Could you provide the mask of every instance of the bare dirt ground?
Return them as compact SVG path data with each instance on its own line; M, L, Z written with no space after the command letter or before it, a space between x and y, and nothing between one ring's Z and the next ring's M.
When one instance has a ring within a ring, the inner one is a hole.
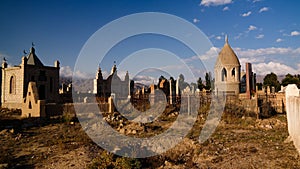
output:
M250 117L246 117L238 118L228 114L224 114L221 122L212 136L208 140L201 144L197 140L202 127L203 122L200 117L192 130L181 143L172 149L161 155L142 159L131 159L114 155L105 151L92 142L82 129L80 123L67 120L60 118L43 121L36 119L23 120L14 118L1 117L0 124L0 168L107 168L158 168L162 169L169 168L300 168L300 157L292 142L287 142L288 135L285 115L277 115L268 119L260 120Z

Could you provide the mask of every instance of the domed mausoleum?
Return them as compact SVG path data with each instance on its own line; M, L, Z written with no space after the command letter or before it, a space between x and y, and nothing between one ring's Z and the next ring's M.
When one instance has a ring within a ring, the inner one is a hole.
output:
M215 75L215 90L216 94L226 93L229 94L234 94L236 95L240 93L240 72L241 66L238 58L228 42L228 37L226 36L224 45L218 56L214 69Z

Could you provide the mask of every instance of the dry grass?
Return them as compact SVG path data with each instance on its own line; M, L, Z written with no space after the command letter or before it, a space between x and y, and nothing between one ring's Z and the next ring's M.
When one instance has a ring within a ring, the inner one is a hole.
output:
M0 167L2 163L9 168L300 168L300 159L298 154L292 143L284 143L288 135L285 115L279 115L268 119L258 120L251 116L238 116L229 112L224 113L221 122L214 133L208 140L201 144L197 141L206 117L208 107L202 107L199 113L198 118L193 128L183 141L179 144L165 153L157 156L141 159L135 159L120 157L107 152L96 145L85 133L78 122L72 123L68 120L65 120L60 118L49 121L28 121L20 120L8 121L13 123L6 129L8 122L6 118L0 120L1 127L0 134ZM168 126L176 117L172 116L168 117L169 113L175 110L169 109L161 119L161 123L155 122L149 125L148 133L163 132ZM158 131L154 128L158 126ZM10 130L14 127L14 131Z

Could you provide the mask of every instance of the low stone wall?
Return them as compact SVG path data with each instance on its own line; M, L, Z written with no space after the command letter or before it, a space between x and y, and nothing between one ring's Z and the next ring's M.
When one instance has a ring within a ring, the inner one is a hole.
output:
M258 103L257 98L252 98L254 99L247 99L241 100L241 104L245 110L249 112L253 112L257 114L259 113L258 107Z
M289 134L293 142L299 153L300 153L300 103L299 90L295 84L291 84L293 85L288 85L286 89L286 108L287 116L288 128Z
M48 103L45 105L45 109L46 115L47 117L56 116L62 115L63 113L63 106L64 108L63 104L52 103Z

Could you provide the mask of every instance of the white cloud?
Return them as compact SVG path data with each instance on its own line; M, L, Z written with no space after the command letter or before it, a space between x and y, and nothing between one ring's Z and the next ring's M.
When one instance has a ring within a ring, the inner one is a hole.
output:
M215 39L220 40L223 38L220 36L216 36Z
M252 12L250 11L246 12L248 13L244 13L240 16L245 17L246 17L250 16Z
M262 0L253 0L253 3L260 2Z
M237 48L233 48L233 49L239 58L242 67L244 67L246 62L252 63L252 67L254 72L261 75L264 75L268 73L273 72L279 75L283 75L288 73L295 74L299 74L300 70L300 62L299 62L297 67L295 68L290 65L296 64L298 63L291 62L290 59L299 57L300 55L300 48L292 49L294 48L280 48L270 47L270 48L248 49Z
M248 31L252 31L257 29L257 27L252 25L251 24L248 28Z
M257 27L253 25L249 25L249 27L243 32L238 33L235 37L234 35L234 39L236 40L241 38L242 37L248 37L248 36L250 32L255 30L259 30L259 32L262 32L263 29L261 28L257 28ZM257 35L255 38L258 39L264 38L264 35L262 34Z
M68 66L64 66L60 67L60 76L65 77L72 77L73 75L73 70Z
M236 36L234 36L234 38L235 40L240 39L243 34L241 33L240 33Z
M283 41L283 39L279 38L277 39L276 40L277 44L278 43Z
M294 48L279 48L271 47L271 48L249 49L234 48L233 50L234 50L239 58L242 68L246 62L248 62L252 63L254 72L258 74L264 75L268 73L273 72L277 74L285 74L289 73L294 74L299 74L300 70L299 64L298 63L298 68L294 68L290 65L295 63L290 61L291 58L299 57L300 53L300 48L292 49Z
M300 61L297 66L299 67L295 68L291 65L297 65L294 60L300 56L300 48L283 48L272 47L268 48L250 49L237 48L233 48L240 61L242 68L244 68L246 62L252 63L254 72L258 74L264 75L271 72L275 72L277 74L285 74L289 73L294 74L299 74L300 70ZM214 65L219 53L221 49L216 47L213 47L204 54L200 56L195 56L183 60L187 63L192 63L199 59L203 62L206 67L206 64L211 62L212 65Z
M234 51L240 59L242 58L246 58L250 59L255 58L257 62L258 61L263 61L260 59L264 59L265 56L277 55L290 56L296 56L296 57L300 55L300 47L295 49L291 48L283 48L269 47L271 48L267 48L249 49L237 48L233 48ZM213 47L204 54L199 57L195 56L188 59L194 58L195 59L208 60L206 59L217 58L216 53L220 52L221 48ZM253 61L254 60L250 61L253 62ZM257 59L260 58L259 60ZM188 60L191 61L193 60Z
M85 79L94 78L95 74L93 75L90 73L85 73L78 70L75 72L73 72L73 68L72 70L70 66L63 66L61 67L60 68L60 76L65 77L73 77L73 75L74 73L74 77L79 78Z
M215 37L215 35L213 34L208 37L210 39Z
M187 63L187 62L191 62L195 60L199 60L199 59L203 61L205 60L214 59L212 58L217 58L217 56L218 52L222 49L215 47L211 47L208 51L204 52L206 53L200 56L194 56L183 60Z
M290 34L290 36L299 36L300 34L300 32L296 31L292 31Z
M227 6L223 8L223 11L228 11L229 9L229 7Z
M259 12L260 13L268 11L270 9L268 7L264 7L260 9Z
M202 0L200 4L200 5L207 6L216 6L228 4L232 3L232 0Z
M251 58L239 58L240 63L242 67L245 66L245 63L254 63L261 62L265 59L263 58L257 58L253 57Z
M217 58L217 57L216 53L217 55L221 49L216 47L211 47L210 50L208 50L205 54L200 56L201 57L197 57L200 58L202 60L207 60L213 58Z
M136 76L132 79L136 82L134 83L140 83L146 85L150 85L154 83L154 84L158 83L158 78L150 76L143 75L140 75Z
M194 17L193 22L196 23L200 22L200 20L196 18L195 19Z
M254 38L259 39L265 38L264 37L264 35L262 34L260 34Z
M287 65L280 63L271 61L271 62L266 63L262 63L254 64L252 65L253 71L260 75L265 75L271 72L273 72L278 75L284 75L288 73L293 74L299 74L299 66L298 64L298 69L295 69Z
M295 49L289 48L281 48L269 47L271 48L267 48L251 49L247 49L235 48L233 49L237 54L240 57L258 57L270 55L287 55L291 56L291 55L295 56L296 55L300 55L300 48Z

